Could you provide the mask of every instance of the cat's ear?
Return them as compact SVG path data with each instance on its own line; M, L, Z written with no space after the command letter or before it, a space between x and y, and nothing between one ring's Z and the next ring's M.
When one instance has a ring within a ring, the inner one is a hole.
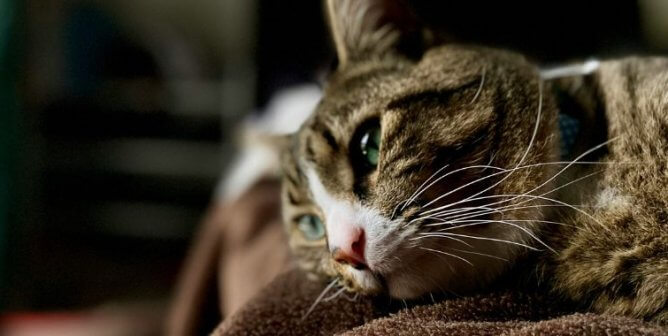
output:
M352 62L365 60L371 58L379 58L390 53L398 53L411 57L417 57L421 54L428 37L428 32L420 26L412 10L401 0L325 0L327 16L340 67L341 68Z

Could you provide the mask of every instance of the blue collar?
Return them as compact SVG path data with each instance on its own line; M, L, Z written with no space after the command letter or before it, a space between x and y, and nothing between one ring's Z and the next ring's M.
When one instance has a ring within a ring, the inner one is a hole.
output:
M572 151L574 145L580 129L580 124L579 120L575 118L564 113L559 112L558 117L558 123L560 134L560 141L561 159L564 161L568 160Z

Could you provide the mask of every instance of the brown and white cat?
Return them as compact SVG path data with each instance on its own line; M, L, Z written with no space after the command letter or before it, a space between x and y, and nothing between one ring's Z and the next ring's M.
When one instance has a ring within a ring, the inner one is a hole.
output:
M558 294L598 311L668 322L668 58L631 58L601 62L575 75L555 72L542 76L537 67L515 53L479 47L448 44L406 51L405 45L430 46L413 31L408 36L387 22L386 2L355 0L330 0L326 3L339 63L324 89L324 96L312 115L291 139L283 156L283 214L292 249L302 267L318 278L334 279L330 284L363 294L385 293L404 300L436 292L472 293L492 284L521 261L524 269L517 277L532 276ZM567 154L560 147L562 140L558 120L562 114L578 120L581 131Z

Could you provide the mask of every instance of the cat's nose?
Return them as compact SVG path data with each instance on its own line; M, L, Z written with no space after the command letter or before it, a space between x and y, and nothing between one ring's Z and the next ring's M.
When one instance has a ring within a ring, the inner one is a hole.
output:
M330 242L331 251L333 259L336 261L343 264L347 264L357 269L362 269L367 267L366 261L364 256L365 244L365 233L363 229L359 228L351 228L346 234L341 236L341 239L333 244Z

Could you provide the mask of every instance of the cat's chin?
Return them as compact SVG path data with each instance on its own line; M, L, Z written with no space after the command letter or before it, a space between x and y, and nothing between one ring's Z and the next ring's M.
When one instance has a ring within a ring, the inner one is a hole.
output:
M380 293L383 291L383 287L382 283L372 272L367 269L363 270L357 270L347 266L343 269L339 269L339 273L346 276L342 277L352 280L348 286L351 291L355 292L359 292L366 295L372 295Z
M395 274L386 276L385 279L385 289L388 295L393 298L407 300L419 298L430 292L438 292L442 291L442 288L431 288L434 286L433 282L425 282L425 277L417 274L413 274L406 272L400 272Z
M424 293L424 287L419 286L420 281L414 277L403 275L398 275L398 276L386 278L386 289L390 297L397 299L413 299L420 296Z

